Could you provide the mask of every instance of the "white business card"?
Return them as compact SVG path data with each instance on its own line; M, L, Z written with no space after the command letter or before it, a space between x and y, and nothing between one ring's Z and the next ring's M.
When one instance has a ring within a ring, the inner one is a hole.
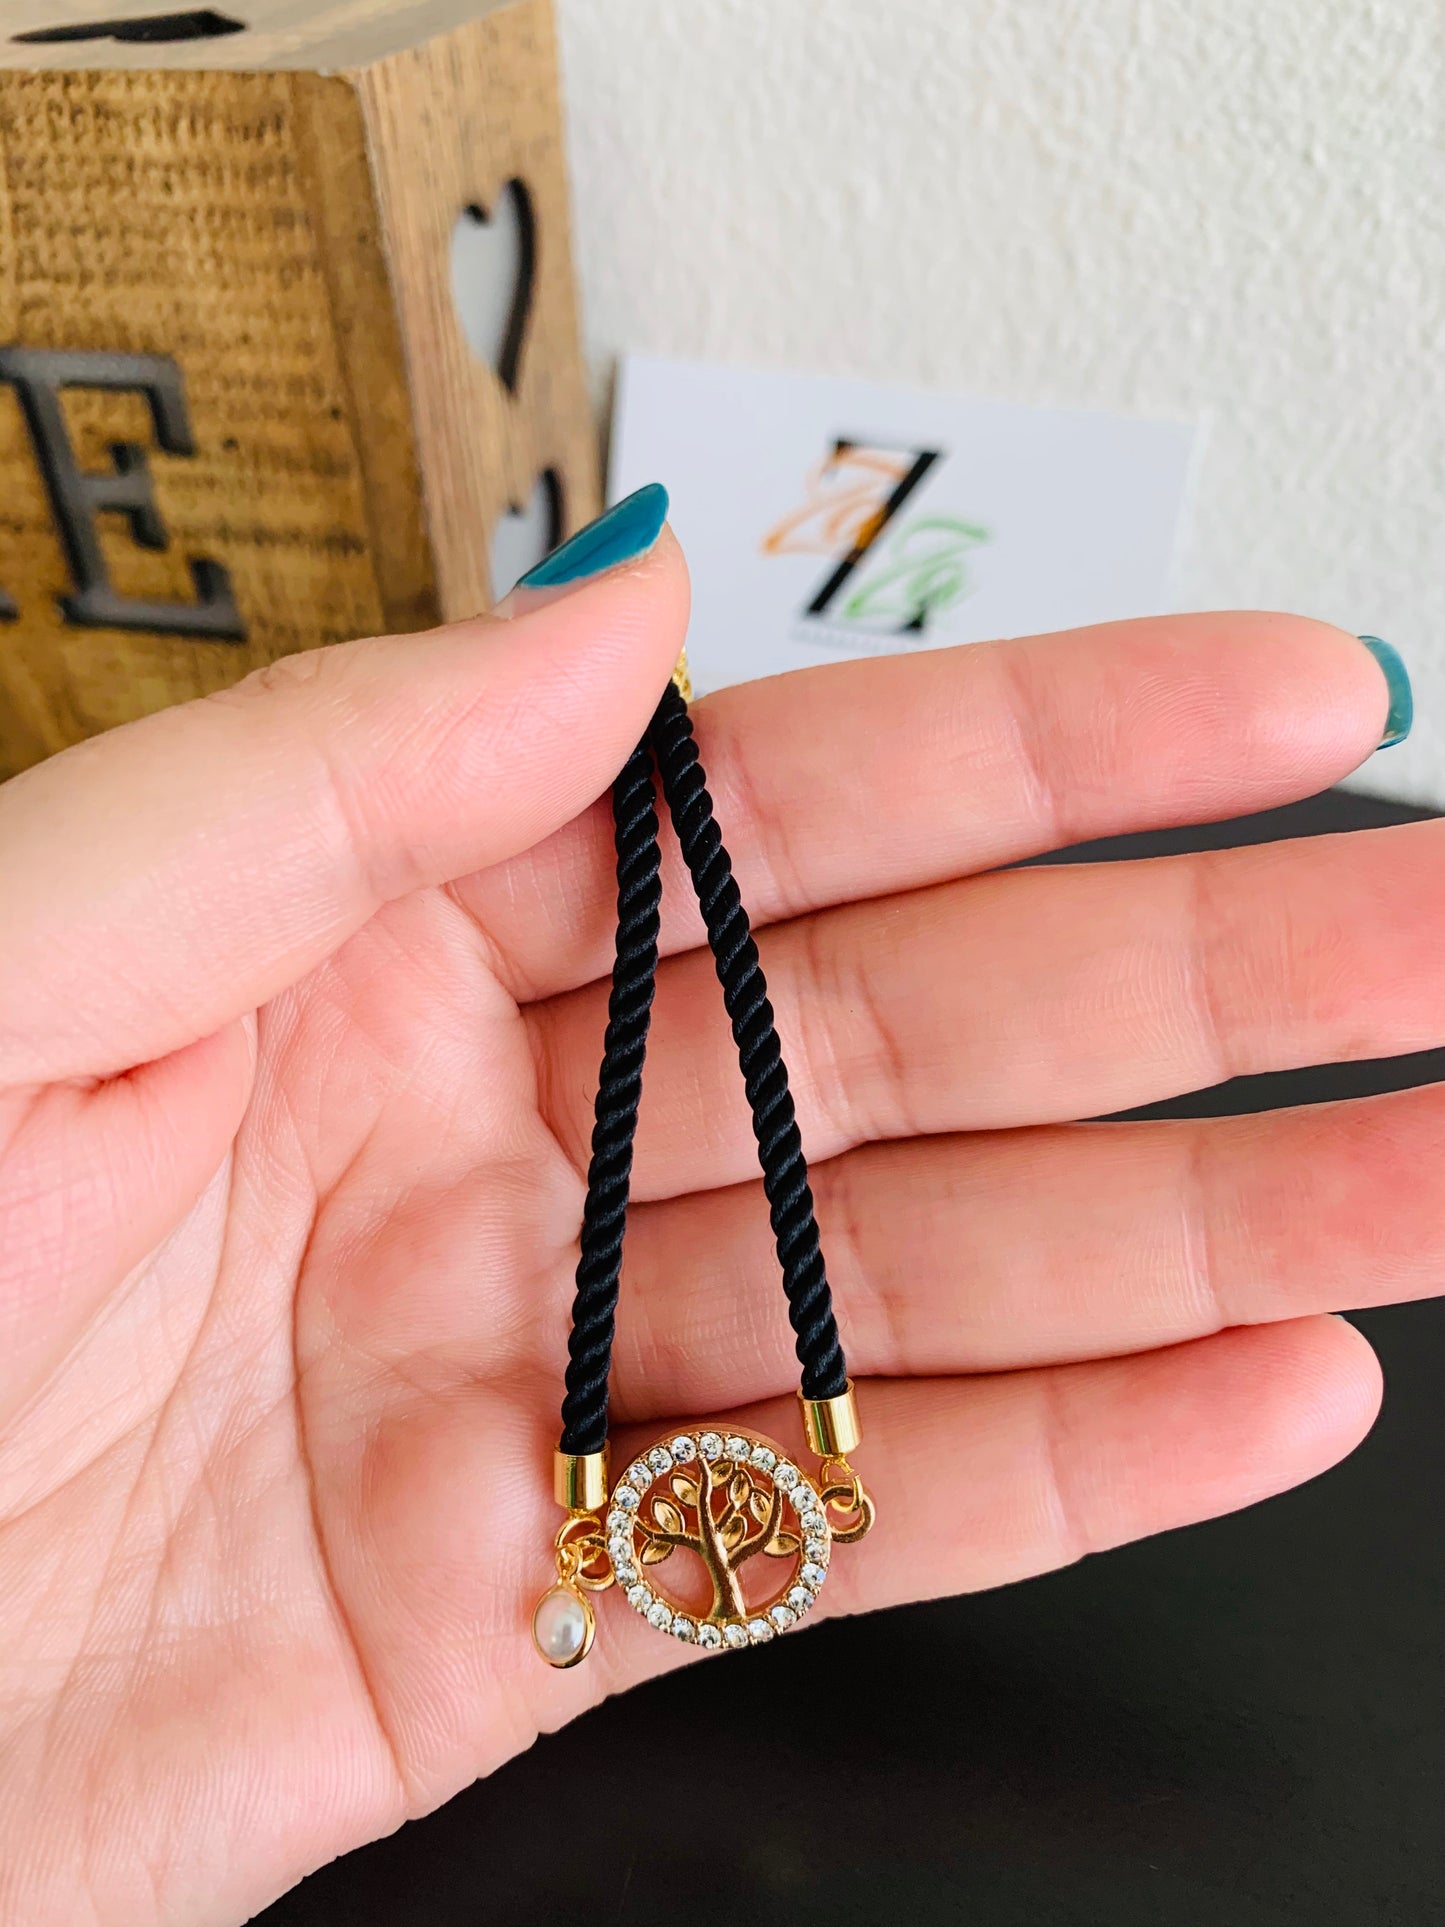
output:
M757 372L635 357L620 372L608 493L613 501L651 480L671 492L671 524L685 547L695 590L688 659L698 692L779 671L857 656L1041 631L1158 612L1168 606L1168 574L1184 508L1195 431L1188 425L1098 413L1037 408L842 379Z

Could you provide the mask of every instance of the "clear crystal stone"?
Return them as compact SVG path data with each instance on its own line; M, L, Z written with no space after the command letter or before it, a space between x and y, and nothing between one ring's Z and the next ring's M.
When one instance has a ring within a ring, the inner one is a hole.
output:
M636 1509L639 1503L639 1493L631 1486L624 1484L615 1491L612 1502L614 1507L624 1511L632 1511Z
M817 1503L816 1495L811 1487L800 1479L788 1493L789 1501L798 1512L803 1513L815 1507Z
M671 1628L673 1616L670 1608L660 1600L654 1600L648 1609L646 1615L649 1624L660 1631L667 1631Z
M635 1610L641 1611L646 1609L653 1597L649 1587L639 1582L628 1588L626 1595L627 1603Z
M641 1460L630 1466L625 1476L627 1481L640 1492L645 1491L651 1483L653 1475L649 1466Z
M723 1449L723 1442L720 1436L715 1432L706 1432L699 1438L699 1446L703 1458L709 1460L717 1459L721 1454Z
M735 1461L745 1461L749 1458L750 1448L747 1440L739 1435L729 1435L724 1442L724 1452L726 1457Z
M772 1607L769 1612L769 1616L777 1630L782 1631L796 1623L797 1613L788 1605L780 1602Z
M671 1470L673 1462L670 1448L659 1446L650 1451L647 1457L647 1462L656 1476L661 1476Z
M805 1585L815 1591L821 1587L826 1578L826 1570L821 1566L812 1562L807 1562L800 1568L800 1577Z
M637 1569L631 1564L623 1560L614 1560L614 1566L615 1576L618 1583L625 1588L637 1582L638 1576Z
M796 1585L789 1590L787 1597L787 1602L799 1616L807 1611L813 1602L813 1597L806 1587L800 1585Z
M826 1540L811 1538L805 1542L805 1554L808 1561L818 1565L826 1564L828 1556L828 1546Z
M765 1445L759 1444L753 1447L750 1456L750 1461L753 1466L767 1473L771 1473L777 1463L777 1455Z
M697 1636L697 1628L693 1621L683 1616L679 1615L673 1618L671 1629L674 1636L685 1643L693 1642Z
M716 1649L722 1645L722 1636L720 1631L716 1626L709 1623L704 1623L698 1628L697 1642L701 1648Z
M696 1446L691 1436L679 1435L670 1442L671 1458L678 1464L684 1464L692 1461L696 1455Z
M729 1624L722 1629L723 1636L728 1646L735 1649L745 1647L748 1643L748 1635L746 1630L742 1625L734 1624Z
M759 1617L749 1621L747 1628L748 1634L753 1643L764 1643L773 1638L775 1629L768 1619Z
M789 1492L797 1485L800 1475L797 1468L789 1462L783 1461L776 1468L773 1475L774 1483L785 1492Z

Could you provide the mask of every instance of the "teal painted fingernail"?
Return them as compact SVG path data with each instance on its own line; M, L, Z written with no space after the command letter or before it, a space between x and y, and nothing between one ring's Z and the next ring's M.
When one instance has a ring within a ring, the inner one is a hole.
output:
M639 558L653 546L665 522L668 510L668 494L662 485L653 483L635 491L561 544L519 580L518 587L531 588L551 587L577 583Z
M1389 694L1389 707L1384 733L1378 747L1384 749L1400 743L1408 736L1413 722L1414 706L1411 682L1403 660L1393 646L1378 637L1365 635L1358 638L1373 655L1383 671Z

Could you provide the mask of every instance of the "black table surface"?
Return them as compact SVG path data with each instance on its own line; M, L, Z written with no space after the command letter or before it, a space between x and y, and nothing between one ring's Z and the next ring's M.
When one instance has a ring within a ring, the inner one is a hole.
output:
M622 1927L964 1922L996 1927L1427 1927L1445 1922L1445 1303L1427 1302L1359 1316L1384 1363L1387 1401L1375 1431L1347 1463L1309 1485L1246 1512L1096 1557L1068 1570L1000 1590L836 1623L720 1665L700 1665L602 1706L426 1819L319 1872L261 1917L269 1927L482 1927L482 1923L622 1923ZM1242 1111L1366 1094L1445 1078L1445 1050L1399 1059L1250 1079L1157 1108L1155 1115ZM1232 824L1093 846L1078 856L1146 855L1406 821L1420 812L1338 792Z

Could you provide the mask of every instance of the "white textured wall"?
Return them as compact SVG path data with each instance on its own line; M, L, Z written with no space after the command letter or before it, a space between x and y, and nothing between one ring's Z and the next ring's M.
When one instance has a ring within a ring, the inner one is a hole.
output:
M1393 640L1414 672L1418 720L1412 742L1370 765L1363 786L1445 805L1445 8L1436 0L643 0L558 0L570 118L575 225L586 336L600 383L622 349L918 381L1000 397L1201 418L1208 436L1176 593L1180 606L1288 606Z

